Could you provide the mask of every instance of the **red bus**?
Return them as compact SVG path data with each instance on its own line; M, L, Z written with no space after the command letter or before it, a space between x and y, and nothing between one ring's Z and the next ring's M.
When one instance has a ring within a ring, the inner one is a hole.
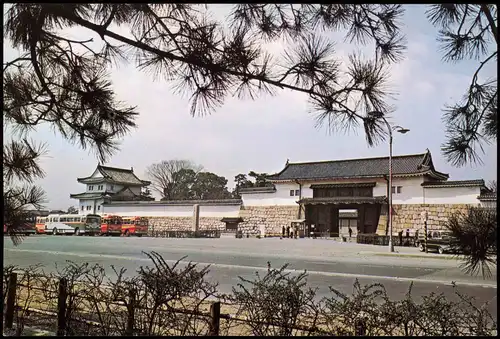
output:
M122 227L122 234L125 236L135 235L139 237L147 234L148 230L148 218L144 217L122 217L123 222Z
M46 229L45 227L48 217L37 217L36 220L35 229L36 227L36 233L39 234L45 234Z
M121 235L122 219L120 216L112 215L106 215L101 218L101 230L100 235Z

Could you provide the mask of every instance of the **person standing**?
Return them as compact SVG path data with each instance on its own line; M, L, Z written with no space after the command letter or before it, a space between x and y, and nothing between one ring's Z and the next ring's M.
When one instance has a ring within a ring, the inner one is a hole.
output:
M403 242L403 232L402 230L398 232L399 242L400 246L402 246Z
M285 226L282 226L282 237L285 237Z
M352 230L350 226L348 228L349 238L353 237L352 236Z
M418 230L415 231L415 237L414 235L415 241L414 239L415 246L418 246L419 239L418 238Z
M290 236L290 226L287 226L286 231L286 237L289 238Z

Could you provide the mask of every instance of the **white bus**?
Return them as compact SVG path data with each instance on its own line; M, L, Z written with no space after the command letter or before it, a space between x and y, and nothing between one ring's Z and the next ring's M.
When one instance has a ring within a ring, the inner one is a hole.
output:
M91 235L100 234L101 220L99 215L90 214L86 215L70 214L53 214L46 217L45 224L45 233L51 233L52 235L67 234L82 235L84 234Z

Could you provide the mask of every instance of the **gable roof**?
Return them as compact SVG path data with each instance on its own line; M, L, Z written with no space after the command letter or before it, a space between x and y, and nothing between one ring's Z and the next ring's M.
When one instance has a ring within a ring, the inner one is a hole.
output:
M432 188L453 187L485 187L485 183L483 179L479 179L477 180L472 180L450 181L446 181L426 182L421 184L421 186L428 188Z
M102 174L103 178L94 178L90 177L80 178L77 179L79 182L88 183L106 180L106 181L129 185L134 185L147 186L151 182L139 179L134 173L132 169L126 169L106 166L98 165L96 170Z
M388 174L388 157L377 157L375 158L364 158L341 160L295 163L288 163L282 171L267 178L271 181L290 181L298 179L306 180L344 178L382 177ZM425 153L408 155L394 156L392 158L393 175L398 176L429 175L440 180L447 180L448 174L442 173L435 170L432 159L431 153L428 149Z

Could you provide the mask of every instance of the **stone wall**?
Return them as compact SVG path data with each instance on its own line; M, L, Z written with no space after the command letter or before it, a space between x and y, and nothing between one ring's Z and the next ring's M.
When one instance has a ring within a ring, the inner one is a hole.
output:
M223 222L221 222L222 217L200 217L199 224L199 230L218 230L222 231L226 229L226 224Z
M266 235L281 235L283 226L289 226L291 221L297 219L299 209L299 205L291 206L279 206L242 206L240 210L240 216L244 221L238 225L238 229L240 230L245 234L255 235L260 234L261 226L264 226Z
M393 234L403 230L404 233L406 229L415 230L424 230L424 222L421 214L424 210L428 212L427 224L429 229L441 230L445 229L445 225L448 219L452 214L460 211L464 213L469 205L463 204L410 204L406 205L393 205L394 209L393 220Z
M192 230L192 216L188 217L149 217L149 229L157 231L188 231Z
M163 231L191 231L193 227L193 217L149 217L149 226L150 230ZM199 222L199 230L225 230L225 223L221 222L221 217L200 217Z

